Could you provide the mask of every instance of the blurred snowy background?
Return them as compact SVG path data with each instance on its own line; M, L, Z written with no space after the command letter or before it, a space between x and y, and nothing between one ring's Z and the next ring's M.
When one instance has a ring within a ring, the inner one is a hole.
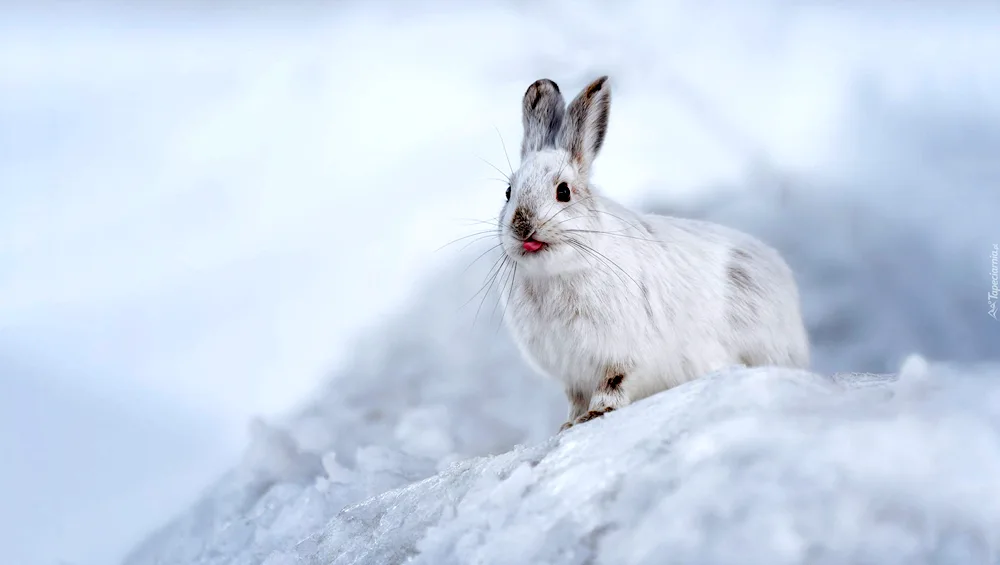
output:
M440 245L479 229L468 220L494 218L505 188L488 162L507 169L501 135L514 160L520 137L520 97L533 79L550 77L571 93L602 72L615 82L610 134L593 179L611 196L635 206L709 217L751 231L785 251L800 278L819 371L887 371L913 351L948 362L1000 360L1000 324L986 314L991 249L1000 239L1000 8L994 3L687 2L683 1L399 2L235 2L5 4L0 13L0 502L0 546L6 562L26 565L115 563L155 528L180 515L189 517L155 540L147 560L173 546L187 563L225 551L206 541L176 549L169 536L204 535L257 502L244 493L241 507L182 514L210 484L240 461L253 417L285 423L308 455L291 466L299 472L344 473L353 489L286 517L294 523L321 527L341 506L430 475L449 462L545 440L564 417L560 392L524 370L494 318L458 308L482 285L490 261L462 271L479 253ZM224 539L233 553L264 543L291 546L303 536L279 524L270 538L254 527ZM260 444L279 485L296 483L273 454L284 433L262 424L252 427ZM301 501L309 480L292 492L259 489L283 502Z

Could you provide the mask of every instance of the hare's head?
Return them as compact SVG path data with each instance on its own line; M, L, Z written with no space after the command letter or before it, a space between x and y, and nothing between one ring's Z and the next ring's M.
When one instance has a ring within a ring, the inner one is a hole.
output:
M605 75L591 83L567 106L556 83L547 79L538 80L527 89L523 99L523 119L524 135L521 147L521 161L519 169L512 174L506 202L499 217L502 244L507 255L530 270L553 274L588 266L587 256L580 252L589 239L586 234L599 226L590 181L591 165L602 147L608 124L610 105L610 85Z

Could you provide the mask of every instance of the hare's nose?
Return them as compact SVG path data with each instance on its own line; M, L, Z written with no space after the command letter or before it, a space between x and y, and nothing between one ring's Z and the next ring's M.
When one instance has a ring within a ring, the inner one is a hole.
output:
M533 227L530 219L530 215L522 208L517 208L514 213L511 222L512 233L519 239L523 240L527 240L533 232Z

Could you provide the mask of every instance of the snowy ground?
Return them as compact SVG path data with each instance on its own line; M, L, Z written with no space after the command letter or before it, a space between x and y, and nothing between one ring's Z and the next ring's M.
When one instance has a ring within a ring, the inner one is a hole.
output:
M761 370L712 375L555 438L497 456L456 462L434 477L349 506L327 522L328 511L359 492L355 482L330 466L315 487L272 488L248 514L256 535L247 549L219 562L283 564L409 563L434 565L475 563L646 564L679 563L995 563L1000 539L1000 494L995 479L1000 469L1000 391L995 370L975 377L908 370L899 385L871 387L872 377L837 381L804 372ZM196 562L189 557L167 553L171 562ZM934 379L954 379L943 392ZM376 476L386 472L378 467L365 469ZM967 418L970 407L982 417Z
M509 468L513 501L537 471L515 469L522 457L579 462L548 439L565 414L560 393L525 370L490 314L472 324L475 306L458 309L479 287L490 262L461 271L477 254L438 246L475 228L462 218L492 218L505 188L479 157L507 168L495 125L511 149L519 142L519 97L530 81L548 75L569 90L606 71L616 80L611 132L595 178L609 194L634 204L712 217L757 233L786 252L800 277L819 371L892 371L913 350L941 360L969 362L1000 359L1000 324L986 315L990 245L1000 241L1000 105L997 101L1000 12L987 4L960 9L873 4L863 13L808 3L704 3L645 1L610 7L575 2L443 4L390 4L286 5L256 12L182 5L153 12L121 9L10 12L0 19L0 413L0 447L16 461L1 468L0 544L15 563L107 563L172 514L180 518L133 553L131 562L255 562L329 553L343 532L332 519L344 505L360 504L359 516L410 491L364 500L430 476L453 461L530 446L499 458L461 464L444 477L469 484L453 488L457 514L425 515L390 552L410 548L431 560L475 528L456 504L479 505L484 471ZM910 428L884 432L923 455L954 448L970 434L996 431L990 384L947 389L924 403L859 406L859 423L892 413L921 426L948 415L969 419L924 446ZM984 477L996 454L985 447L952 459L983 467L932 469L900 487L916 508L949 525L939 501L921 498L928 487ZM845 491L867 500L881 476L862 466L900 463L904 454L813 445L849 476ZM758 429L842 423L843 437L862 437L841 405L816 395L816 423L780 411ZM792 455L802 438L762 435L756 455L781 452L762 484L775 485L781 472L817 478ZM564 522L563 542L603 524L657 523L655 510L596 500L609 522ZM237 458L247 421L259 414L283 427L260 426L245 461L215 483L191 512L181 509ZM532 521L497 511L494 540L465 540L453 559L482 550ZM651 410L662 417L681 400L667 396L619 417L623 432ZM993 513L971 518L955 510L960 531L989 532ZM676 455L654 453L629 463L639 475ZM282 427L295 439L290 463L281 457ZM901 541L935 539L935 525ZM371 521L343 516L364 536ZM415 486L416 493L442 493L433 481ZM724 531L745 535L737 513ZM315 548L295 544L325 531ZM626 493L617 486L594 486L598 493ZM763 405L745 407L751 416L764 418ZM543 489L524 512L553 494ZM664 483L642 483L668 496Z

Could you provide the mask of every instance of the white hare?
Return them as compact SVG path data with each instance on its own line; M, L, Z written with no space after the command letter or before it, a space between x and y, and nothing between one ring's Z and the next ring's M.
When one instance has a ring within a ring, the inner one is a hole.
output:
M562 381L572 408L564 429L723 367L773 365L802 368L809 366L809 342L801 315L797 286L790 268L775 250L749 235L708 222L636 213L601 195L590 182L591 166L603 143L609 120L610 86L606 75L589 84L567 107L557 85L549 79L538 80L527 89L523 99L523 137L520 168L513 173L498 224L503 251L515 264L512 287L503 293L505 321L525 358L540 372Z

